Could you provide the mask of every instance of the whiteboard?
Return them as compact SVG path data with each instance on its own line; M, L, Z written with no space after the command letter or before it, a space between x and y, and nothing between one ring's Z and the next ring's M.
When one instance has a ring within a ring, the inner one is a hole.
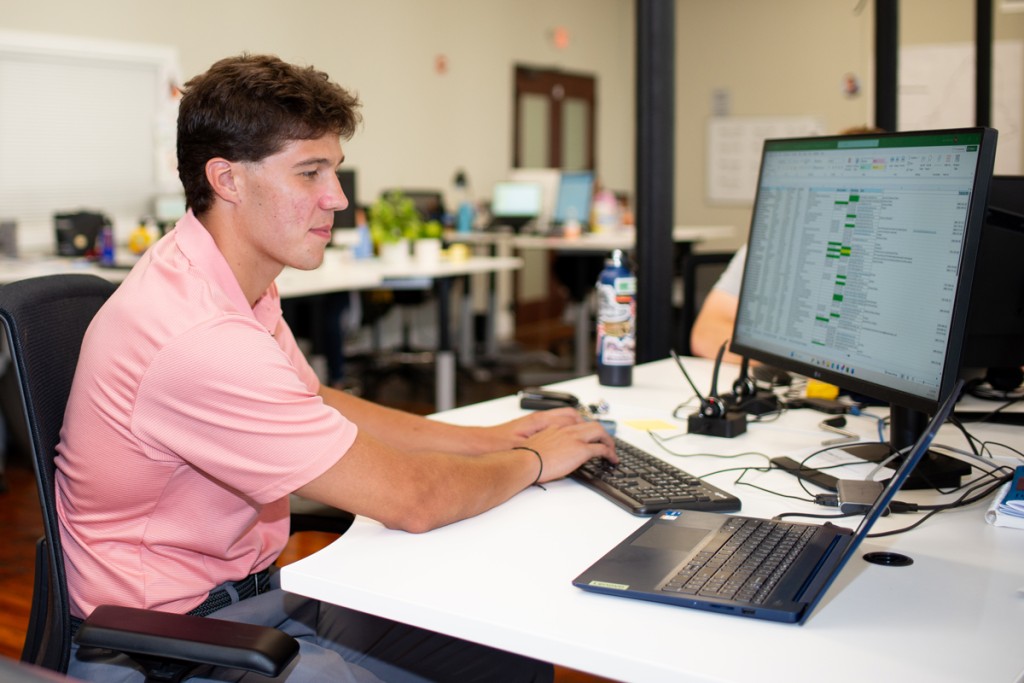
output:
M955 43L901 47L899 58L899 79L898 124L900 130L920 130L975 126L975 47L973 43ZM1024 41L995 41L993 49L992 90L992 126L999 131L995 170L995 174L1020 175L1022 171L1022 103L1024 99Z
M173 87L178 80L177 54L173 48L0 31L0 218L17 221L19 245L30 250L53 247L53 213L92 208L113 218L116 237L121 238L139 218L151 211L156 194L181 191L173 169L173 123L169 140L168 120L174 121L176 102Z
M825 126L821 118L809 116L789 117L718 117L710 119L708 131L708 144L707 193L709 202L738 203L751 204L754 200L764 140L772 138L799 137L824 134Z

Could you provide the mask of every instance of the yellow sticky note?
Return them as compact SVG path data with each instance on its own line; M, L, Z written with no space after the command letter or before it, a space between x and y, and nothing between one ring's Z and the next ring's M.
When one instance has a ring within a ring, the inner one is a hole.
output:
M638 419L634 420L624 421L626 425L632 428L643 431L677 429L679 426L659 419Z

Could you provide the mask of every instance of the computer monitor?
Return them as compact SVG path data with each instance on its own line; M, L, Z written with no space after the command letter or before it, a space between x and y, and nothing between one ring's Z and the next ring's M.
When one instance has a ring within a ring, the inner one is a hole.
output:
M446 218L446 211L443 194L438 190L432 190L401 188L392 188L382 191L380 196L384 197L397 192L412 201L422 221L435 221L444 222Z
M538 232L548 232L552 225L561 177L561 170L554 168L515 168L510 170L507 180L515 182L527 182L536 183L541 186L541 209L535 221L535 227Z
M996 145L995 130L975 128L888 134L766 140L764 145L732 348L735 353L891 404L890 442L848 449L869 460L883 459L913 444L958 377L971 289ZM960 462L931 453L915 470L911 487L957 486L965 469Z
M342 190L348 201L348 205L345 209L335 212L333 226L335 228L353 228L357 227L357 221L356 214L357 206L356 183L356 170L349 168L343 168L336 171Z
M556 225L562 225L571 220L577 220L581 226L589 225L593 193L594 175L592 171L564 171L561 176L553 220Z
M962 365L965 379L984 379L996 390L1007 391L1017 388L1024 377L1020 369L1024 364L1024 270L1020 263L1020 255L1024 253L1024 176L993 176L988 197L988 208L982 232L972 293Z
M493 188L491 203L492 222L496 225L506 225L512 227L514 231L519 232L524 226L537 218L541 214L543 202L542 187L539 183L527 182L502 181L495 184Z

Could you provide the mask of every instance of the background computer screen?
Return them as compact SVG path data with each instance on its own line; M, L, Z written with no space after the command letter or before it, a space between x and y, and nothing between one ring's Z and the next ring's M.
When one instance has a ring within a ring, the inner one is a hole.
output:
M749 357L892 404L891 446L909 446L957 379L975 261L994 158L996 133L986 128L894 134L769 140L764 147L732 350Z
M589 225L593 193L594 173L587 171L567 171L562 173L559 185L558 194L553 221L560 225L570 220L576 220L582 225Z
M348 205L345 209L335 212L333 227L338 228L352 228L357 227L357 221L356 214L357 208L356 185L356 173L354 169L347 168L345 169L338 169L336 172L338 178L343 192L348 200Z
M503 181L495 184L492 192L491 211L495 223L509 225L518 230L530 221L536 219L541 213L543 204L542 187L539 183L525 182Z

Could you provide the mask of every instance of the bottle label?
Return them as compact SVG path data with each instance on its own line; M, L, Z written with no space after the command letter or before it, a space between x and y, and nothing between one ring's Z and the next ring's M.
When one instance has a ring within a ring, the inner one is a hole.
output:
M635 333L634 329L635 311L635 296L636 282L634 277L617 278L610 284L600 284L597 289L598 301L597 355L599 364L623 366L633 365L635 361Z

